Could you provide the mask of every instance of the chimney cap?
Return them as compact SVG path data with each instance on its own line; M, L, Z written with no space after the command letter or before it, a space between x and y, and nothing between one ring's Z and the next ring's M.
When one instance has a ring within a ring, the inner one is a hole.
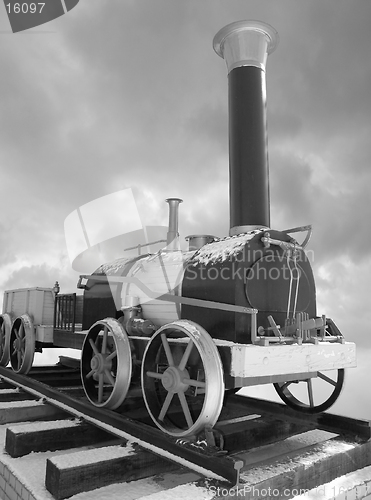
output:
M175 197L172 197L168 198L164 201L169 203L173 201L181 203L183 202L183 199L182 199Z
M279 41L279 36L277 31L270 25L264 22L256 20L244 21L238 21L228 24L218 31L213 40L213 48L218 55L223 58L224 44L227 37L233 33L236 33L244 31L259 31L264 34L265 34L268 40L267 49L267 53L269 54L273 52L277 46Z

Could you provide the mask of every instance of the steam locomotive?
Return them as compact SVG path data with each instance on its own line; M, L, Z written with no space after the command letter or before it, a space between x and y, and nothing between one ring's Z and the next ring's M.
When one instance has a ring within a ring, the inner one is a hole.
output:
M84 295L60 294L58 284L52 289L25 289L6 292L0 321L1 329L0 363L5 367L10 360L13 371L26 374L31 368L35 351L47 347L71 347L81 349L81 377L86 396L94 406L117 410L131 391L140 388L148 412L155 425L168 434L180 437L191 436L215 425L221 412L226 391L236 391L243 387L272 383L283 401L297 411L312 413L324 411L335 402L342 388L345 368L356 366L355 345L346 341L332 319L317 316L315 283L311 266L305 251L311 232L311 226L279 230L270 229L268 171L266 139L265 72L267 57L278 45L278 33L270 25L257 21L242 21L227 25L216 34L213 43L214 51L225 60L228 68L230 169L230 234L222 239L208 235L192 235L187 237L189 248L184 252L179 245L178 216L180 198L169 198L169 223L166 246L156 253L121 259L102 265L92 274L81 276L78 285ZM321 381L328 389L315 394L314 381ZM303 241L299 243L298 233L303 233Z

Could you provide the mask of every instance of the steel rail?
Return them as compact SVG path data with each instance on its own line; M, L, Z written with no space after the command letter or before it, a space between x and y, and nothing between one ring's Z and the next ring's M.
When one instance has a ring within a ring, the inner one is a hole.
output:
M314 414L299 413L284 404L271 401L237 395L230 395L230 401L252 408L257 412L266 412L274 415L278 415L294 422L311 425L315 428L343 435L349 435L363 440L367 440L371 439L371 420L353 418L325 412Z
M77 417L82 418L94 425L101 428L117 437L136 443L147 450L197 472L207 478L225 481L235 484L237 480L237 474L236 461L229 457L220 457L213 454L204 449L200 452L190 446L183 440L181 445L176 439L166 435L161 431L142 423L130 419L118 413L95 407L84 401L74 399L70 396L56 390L41 382L3 367L0 367L0 378L10 383L37 397L45 398L46 402L63 410Z
M146 424L131 419L119 413L109 410L95 407L82 400L78 400L49 386L42 382L14 372L8 368L0 367L0 378L5 381L20 388L38 398L44 398L46 402L90 423L103 429L114 436L136 443L143 448L192 470L207 478L230 482L235 485L238 480L239 470L242 464L238 457L219 456L205 448L200 451L188 441L174 438L165 434L159 430ZM229 402L238 406L242 405L248 410L273 416L293 422L335 433L341 436L359 440L364 442L371 440L371 421L352 418L328 413L310 414L299 413L281 403L263 400L237 395L229 395Z

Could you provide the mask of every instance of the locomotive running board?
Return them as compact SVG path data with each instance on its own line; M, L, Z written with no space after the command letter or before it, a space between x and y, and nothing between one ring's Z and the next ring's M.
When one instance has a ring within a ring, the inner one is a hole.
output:
M200 299L185 297L168 293L159 293L149 288L136 277L121 277L113 276L91 275L80 275L80 279L84 279L94 281L102 281L107 282L132 284L136 286L150 298L164 301L168 301L180 304L184 304L199 307L222 310L241 313L245 314L249 314L255 317L259 310L252 308L231 304Z

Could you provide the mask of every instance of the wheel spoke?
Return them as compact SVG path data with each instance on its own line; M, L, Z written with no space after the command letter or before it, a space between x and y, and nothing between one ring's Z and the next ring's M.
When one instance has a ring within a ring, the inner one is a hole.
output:
M107 343L108 334L108 330L107 326L105 326L103 332L103 337L101 353L104 354L106 353Z
M336 381L332 379L320 372L318 372L318 377L322 379L332 385L335 386L337 385L337 381Z
M17 369L19 370L21 366L22 362L22 356L20 351L16 351L17 355Z
M158 417L158 420L163 421L164 418L168 410L174 395L174 393L168 392L162 407L160 413Z
M151 378L161 379L163 378L163 374L156 372L148 371L147 370L146 375Z
M111 361L113 358L117 356L117 350L114 351L110 354L108 355L106 359L108 360L106 361Z
M192 340L190 339L182 358L178 368L179 368L180 371L184 370L187 363L192 349L194 344Z
M103 397L104 376L103 374L99 374L98 387L98 403L102 403Z
M168 341L166 335L167 334L161 334L161 338L163 346L165 351L169 366L174 366L174 362L173 358Z
M202 381L195 380L187 378L184 378L182 381L182 382L191 386L203 388L206 388L206 382Z
M92 339L93 338L89 338L89 343L92 348L95 355L98 355L99 353L99 352L96 345Z
M310 379L307 380L307 385L309 401L309 405L310 407L314 407L313 391L312 380Z
M286 390L289 386L290 385L294 382L291 381L288 381L284 383L280 386L282 390L282 391Z
M91 370L86 376L87 379L91 378L94 374L95 372L95 370Z
M115 380L112 375L108 370L105 370L105 374L109 381L112 386L115 386Z
M193 422L188 405L184 392L179 392L178 395L183 411L187 424L189 428L193 425Z

